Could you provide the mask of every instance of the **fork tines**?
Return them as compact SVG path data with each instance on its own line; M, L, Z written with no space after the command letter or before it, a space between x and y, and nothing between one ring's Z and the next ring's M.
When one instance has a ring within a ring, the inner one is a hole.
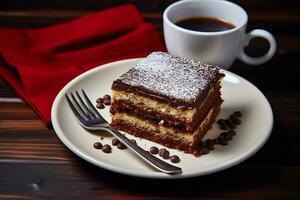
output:
M65 94L66 98L67 101L71 109L79 121L84 124L89 124L97 122L97 123L101 122L98 120L104 120L102 117L93 105L83 89L81 91L83 98L81 96L78 91L75 91L76 97L71 91L70 93L71 99L68 94Z

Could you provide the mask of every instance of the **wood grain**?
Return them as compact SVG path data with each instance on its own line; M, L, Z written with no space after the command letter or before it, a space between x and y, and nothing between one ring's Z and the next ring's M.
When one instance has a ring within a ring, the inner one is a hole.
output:
M112 173L80 161L75 164L43 164L21 163L10 163L0 164L0 177L7 177L4 182L0 182L0 192L8 194L20 195L37 197L46 196L50 197L55 194L61 198L72 198L82 196L86 198L117 199L176 199L180 198L197 199L200 197L204 199L241 199L245 200L256 199L295 199L298 197L299 179L300 178L299 167L266 167L246 166L234 167L226 171L198 178L194 178L185 180L145 180L138 178L134 178ZM255 171L256 176L248 172ZM287 186L282 189L282 185ZM14 188L18 188L17 192Z
M271 137L260 151L246 161L230 169L212 175L184 180L166 181L135 178L113 173L87 163L69 151L60 141L53 130L45 126L31 108L24 102L0 102L0 199L80 199L84 198L89 199L174 199L182 198L189 199L266 199L300 199L300 104L299 81L300 65L299 61L300 53L300 31L296 28L300 26L300 2L296 0L275 1L269 0L262 1L256 0L234 0L246 9L249 15L248 31L255 28L262 28L272 31L278 43L278 49L274 58L267 63L257 67L248 66L239 61L235 62L231 70L252 82L264 93L270 102L274 115L274 125ZM135 1L107 0L42 0L0 0L0 26L24 28L41 27L66 21L106 8L130 2L134 3L141 12L145 20L155 25L162 35L162 11L175 0L154 1L144 0ZM260 55L266 50L266 44L261 39L251 42L247 50L251 55ZM18 98L17 94L0 78L0 98Z

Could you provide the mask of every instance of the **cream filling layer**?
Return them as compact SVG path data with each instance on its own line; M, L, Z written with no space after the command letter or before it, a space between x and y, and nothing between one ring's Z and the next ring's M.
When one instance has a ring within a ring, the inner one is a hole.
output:
M152 132L156 135L167 135L171 137L175 140L178 140L186 142L191 144L192 146L195 137L196 137L210 119L212 114L214 110L214 108L212 108L209 112L207 116L198 127L192 134L188 134L185 132L178 132L173 129L159 125L156 126L150 123L145 120L141 120L138 118L134 116L128 115L125 113L116 113L116 114L112 116L112 121L116 121L120 120L132 125L133 126L139 128L139 127L147 130Z
M166 103L159 102L149 98L130 92L114 90L112 90L112 93L113 101L118 100L128 101L129 102L133 104L140 104L152 110L166 115L170 115L174 117L175 118L179 119L188 123L191 123L195 114L198 108L194 108L189 110L184 110L174 107L171 106ZM205 102L207 98L211 95L214 90L212 87L209 91L207 96L203 102Z

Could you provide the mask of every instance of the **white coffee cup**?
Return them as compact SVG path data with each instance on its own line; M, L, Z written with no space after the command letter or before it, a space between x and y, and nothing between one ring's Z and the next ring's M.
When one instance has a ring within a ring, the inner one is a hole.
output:
M266 62L274 56L276 49L276 42L272 34L265 30L259 29L252 30L248 33L245 33L248 17L244 9L234 3L222 0L183 0L172 4L166 8L163 15L164 37L167 49L171 54L196 60L200 60L227 69L231 66L235 59L238 58L244 62L251 65L258 65ZM193 17L211 17L220 19L235 25L235 27L229 30L214 32L202 32L190 30L180 27L175 23L181 20ZM260 57L249 57L244 51L244 47L248 45L249 41L255 37L260 37L265 39L269 42L270 47L267 53Z

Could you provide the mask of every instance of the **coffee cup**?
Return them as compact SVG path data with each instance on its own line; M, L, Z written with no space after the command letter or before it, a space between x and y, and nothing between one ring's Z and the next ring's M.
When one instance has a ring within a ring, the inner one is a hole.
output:
M265 30L261 29L256 29L246 33L246 31L248 16L244 9L234 3L222 0L182 0L174 3L167 7L163 15L163 21L164 37L167 49L172 54L178 56L196 60L199 60L228 69L237 58L250 65L259 65L264 63L271 59L275 53L276 49L276 42L272 34ZM181 20L197 17L204 17L220 19L229 23L233 24L233 28L226 30L212 32L198 31L188 29L180 27L177 23ZM269 48L266 54L259 57L251 57L245 53L244 49L248 44L251 39L256 37L260 37L266 39L269 44Z

